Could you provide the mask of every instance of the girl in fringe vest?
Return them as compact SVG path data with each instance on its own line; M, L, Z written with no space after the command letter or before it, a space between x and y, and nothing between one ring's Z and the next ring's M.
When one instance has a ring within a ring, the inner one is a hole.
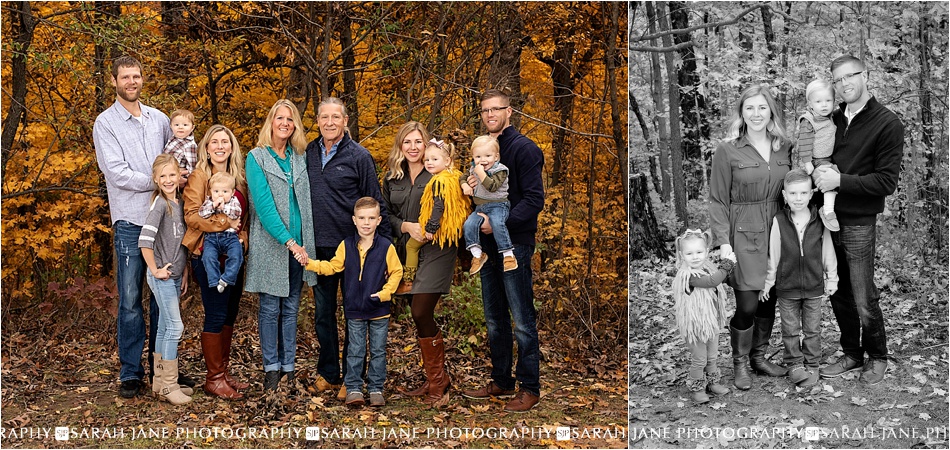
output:
M419 218L419 223L424 225L425 237L426 241L433 241L441 247L448 245L456 245L462 235L462 227L470 211L470 199L464 195L458 181L460 173L453 168L454 144L432 138L424 151L424 165L426 170L433 175L424 190ZM418 258L419 250L424 243L410 238L406 246L406 262L403 273L403 280L396 294L409 292L419 263Z
M684 234L675 239L677 272L673 282L674 311L679 332L684 339L690 352L690 364L686 383L691 393L691 399L697 403L709 402L707 391L715 395L726 395L730 390L720 384L721 374L717 366L718 352L718 335L726 321L725 307L726 293L722 283L735 266L735 254L723 255L718 268L708 258L708 243L712 241L709 232L687 229Z

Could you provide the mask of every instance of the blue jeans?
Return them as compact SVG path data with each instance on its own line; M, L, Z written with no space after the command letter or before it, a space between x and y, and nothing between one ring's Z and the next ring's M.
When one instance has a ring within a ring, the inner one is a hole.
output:
M315 305L314 316L314 328L320 348L317 364L318 374L331 384L340 384L344 379L347 369L345 364L341 376L337 314L338 307L337 296L338 285L342 291L342 272L328 276L317 275L317 284L313 286L313 292ZM332 259L336 251L335 247L317 247L311 259L328 260ZM343 361L347 359L348 347L347 340L343 342Z
M290 288L288 297L278 297L273 295L260 293L259 324L259 333L265 372L278 371L291 372L295 367L297 320L302 284L303 268L288 251L289 277Z
M208 278L203 261L199 258L192 258L191 263L193 276L200 289L202 305L204 310L203 332L220 333L225 325L233 326L239 311L240 301L243 289L245 271L243 267L238 273L237 282L233 285L228 286L223 293L219 293L215 287L209 287Z
M184 329L179 306L179 295L181 287L181 278L171 278L164 280L156 279L151 273L147 273L147 282L160 309L157 332L155 336L155 352L161 354L163 360L173 360L177 359L178 346Z
M143 345L146 337L144 311L142 306L143 290L147 268L138 245L141 227L126 221L119 221L114 224L114 242L116 270L116 280L119 300L117 322L117 343L120 362L120 381L144 378L145 371L141 361ZM149 312L149 336L154 338L157 332L158 324L159 308L153 296L150 301ZM154 351L154 340L149 339L149 354Z
M360 392L364 381L361 376L368 346L370 353L370 359L367 371L367 392L382 392L386 378L386 349L389 318L382 318L373 320L355 319L347 319L349 353L346 359L347 369L345 377L345 384L347 392ZM368 345L367 344L367 331L368 333Z
M202 258L206 273L208 287L217 287L218 280L222 280L229 286L236 284L238 274L243 263L243 247L236 232L213 232L204 234ZM222 253L226 254L224 271L222 274L219 257Z
M784 362L789 369L798 366L805 366L811 368L817 368L820 362L821 352L820 328L821 322L821 297L799 299L779 298L778 302L780 310L782 337L784 345ZM802 333L804 338L800 340Z
M886 335L882 310L879 303L880 293L873 281L876 237L876 225L852 226L842 225L840 231L831 233L838 264L839 288L831 297L831 304L841 333L840 342L844 353L853 359L860 362L864 361L864 352L872 359L885 359L887 354Z
M476 206L475 212L469 215L463 226L463 231L466 243L466 249L476 246L481 246L480 239L480 228L485 219L478 215L478 213L483 213L487 215L492 228L492 234L497 248L499 252L509 251L513 248L507 228L505 224L509 216L510 202L496 202L488 203Z
M514 246L514 254L518 262L518 268L508 272L503 271L503 256L497 251L494 241L488 241L484 246L488 259L480 272L482 297L492 369L491 379L502 389L511 390L515 388L516 378L522 389L536 395L540 395L539 346L536 311L533 301L531 258L535 246L519 245ZM518 345L518 360L515 369L515 378L510 377L513 360L513 342L516 338Z

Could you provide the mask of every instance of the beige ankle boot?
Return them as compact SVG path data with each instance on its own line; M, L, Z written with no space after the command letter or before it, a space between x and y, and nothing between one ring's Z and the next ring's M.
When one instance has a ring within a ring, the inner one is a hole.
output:
M180 387L177 383L178 375L178 359L172 360L156 359L155 366L156 372L162 383L159 395L174 405L182 405L191 402L192 398L181 391Z

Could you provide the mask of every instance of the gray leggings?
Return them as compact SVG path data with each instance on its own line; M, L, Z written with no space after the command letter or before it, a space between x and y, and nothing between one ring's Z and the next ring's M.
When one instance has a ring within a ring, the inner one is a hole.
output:
M690 363L688 375L688 379L695 380L699 380L704 378L704 373L713 374L720 372L717 366L718 352L718 337L714 337L704 342L687 343L687 347L690 353Z

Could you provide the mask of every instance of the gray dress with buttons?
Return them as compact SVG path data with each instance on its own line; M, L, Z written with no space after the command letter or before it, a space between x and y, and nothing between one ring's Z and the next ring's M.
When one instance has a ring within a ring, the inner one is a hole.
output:
M779 149L770 151L769 161L765 161L744 135L736 141L724 141L719 144L713 157L710 180L710 203L709 207L710 225L713 237L712 248L727 244L731 244L737 258L736 267L729 279L729 283L735 290L754 291L763 289L766 275L770 227L773 218L783 205L782 191L785 174L790 170L790 144L783 144Z
M421 208L421 199L426 185L433 175L424 170L416 177L415 184L410 181L408 167L404 165L404 176L400 179L383 180L382 193L393 230L389 230L401 261L405 263L405 247L410 235L400 231L403 222L418 222ZM458 246L448 246L441 248L429 241L419 251L419 266L412 287L411 294L435 293L448 294L452 284L458 250Z

